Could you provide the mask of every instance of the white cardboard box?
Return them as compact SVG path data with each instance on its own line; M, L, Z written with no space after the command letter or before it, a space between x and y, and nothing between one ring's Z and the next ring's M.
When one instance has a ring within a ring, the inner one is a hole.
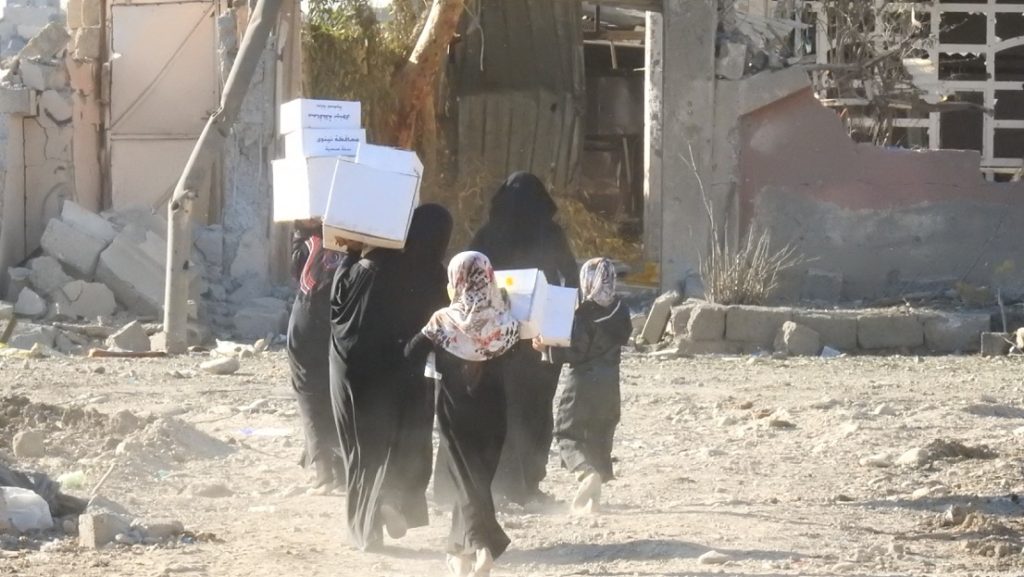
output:
M284 136L285 158L305 158L325 156L355 157L360 144L365 142L366 131L362 129L301 129Z
M313 158L289 158L272 161L273 211L273 219L278 222L322 218L325 214L333 180L337 159L332 157L315 157Z
M548 286L544 273L537 269L521 269L515 270L495 271L496 281L499 287L506 291L510 300L512 317L520 322L520 339L531 339L540 335L544 312L544 307L547 300L546 293Z
M423 168L415 153L386 147L361 144L355 161L338 159L324 221L324 241L327 248L341 251L346 239L361 241L371 246L399 249L404 248L413 211L419 203L419 192Z
M361 125L361 102L303 99L299 98L280 105L279 122L280 134L286 135L304 128L327 129L359 129Z
M549 285L546 289L546 297L540 329L540 335L545 345L557 347L566 347L570 346L578 294L578 289Z

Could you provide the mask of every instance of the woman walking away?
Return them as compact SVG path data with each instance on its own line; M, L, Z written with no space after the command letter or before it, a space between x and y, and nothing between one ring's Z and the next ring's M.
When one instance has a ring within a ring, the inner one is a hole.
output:
M347 519L350 535L355 545L364 551L381 547L384 527L392 538L402 538L408 528L423 526L428 522L423 479L410 482L408 466L414 468L430 461L429 429L419 426L407 428L403 420L418 412L411 387L423 386L423 380L410 379L410 366L403 357L404 345L413 335L410 300L416 293L410 292L409 263L401 251L373 247L349 267L340 269L335 277L331 301L332 344L330 358L332 404L346 471ZM435 252L428 257L439 262L444 249L437 240L441 235L431 228L433 210L415 211L407 243L411 254L420 255L412 246L430 245ZM427 442L415 439L417 435L426 436ZM417 279L428 284L430 279Z
M629 339L632 329L628 307L615 296L615 271L613 263L607 259L597 258L584 263L580 275L581 303L576 310L570 348L552 348L552 362L569 364L566 386L560 399L555 434L563 466L575 474L579 485L572 504L573 512L579 514L597 511L600 501L602 484L613 479L612 451L614 432L620 418L620 371L621 349ZM535 347L543 348L539 341L535 340Z
M420 361L432 353L438 381L436 410L441 434L442 449L447 453L447 474L452 480L454 495L452 522L447 548L449 569L455 576L487 577L494 562L511 542L496 520L491 486L499 461L506 430L505 426L506 412L504 392L501 381L503 357L519 340L519 325L511 316L506 296L497 288L489 260L482 253L464 252L454 257L447 268L451 305L436 312L422 331L406 346L406 357Z
M577 265L563 230L554 220L558 208L541 181L531 173L517 172L509 177L493 198L488 221L477 233L471 244L471 249L487 255L497 270L536 268L542 270L550 284L575 287L577 282ZM494 485L495 496L523 505L532 500L544 499L539 486L545 476L553 429L553 403L560 372L559 366L544 362L527 340L516 345L507 358L505 381L508 410L508 434L499 470Z
M291 372L291 382L297 398L299 413L305 439L303 466L315 466L316 478L310 494L328 494L336 487L344 484L344 470L340 459L338 438L330 403L329 355L331 336L331 329L329 320L331 279L342 261L343 254L323 249L321 222L317 221L301 221L296 223L292 249L292 273L300 288L292 307L287 336L287 349Z

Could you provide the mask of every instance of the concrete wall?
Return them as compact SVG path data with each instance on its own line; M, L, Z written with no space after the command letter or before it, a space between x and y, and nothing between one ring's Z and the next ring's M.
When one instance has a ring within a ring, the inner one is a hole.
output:
M980 157L976 152L887 149L851 142L835 113L822 107L808 89L752 112L741 120L739 208L741 224L771 230L776 246L793 242L806 256L816 259L810 267L843 274L842 297L848 301L951 287L956 280L1003 289L1005 295L1024 294L1024 254L1021 250L1020 231L1024 231L1024 185L984 182L979 169Z

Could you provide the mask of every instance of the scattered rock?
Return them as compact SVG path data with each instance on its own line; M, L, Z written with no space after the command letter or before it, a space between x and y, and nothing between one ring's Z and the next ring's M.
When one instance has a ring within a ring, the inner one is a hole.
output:
M712 550L705 553L698 558L699 563L703 565L721 565L731 561L731 556Z
M137 321L133 321L125 326L107 340L107 347L111 349L132 352L146 352L150 350L150 339L141 323Z
M900 466L919 467L926 463L928 458L926 451L922 448L913 448L903 453L896 461L896 464Z
M791 321L786 321L777 333L774 344L774 351L793 356L817 356L822 350L821 337L817 332L809 328Z
M195 484L190 487L190 493L194 496L209 498L224 498L233 496L234 492L224 484L218 483L212 484Z
M35 290L43 294L48 294L59 289L74 280L65 273L60 263L54 258L50 256L40 256L29 261L28 265L30 272L29 282Z
M860 464L864 466L879 468L887 468L893 465L892 455L888 453L882 453L870 456L861 459Z
M60 316L73 319L95 319L112 315L117 309L113 293L103 283L93 283L77 280L66 284L52 294L57 312Z
M236 372L240 369L240 363L238 359L234 357L225 357L210 360L201 364L200 369L208 373L216 375L230 375Z
M111 417L110 422L110 428L112 433L119 435L128 435L138 430L142 424L139 418L130 411L126 410L122 410Z
M174 519L137 519L132 522L131 528L141 533L147 538L162 540L184 533L184 526L182 522Z
M47 302L34 291L28 288L23 288L19 295L14 309L16 314L20 316L32 318L38 318L44 316L48 310Z
M114 541L119 544L130 545L128 546L139 544L141 540L138 536L133 533L120 533L115 536Z
M12 448L16 457L21 458L42 458L45 454L45 439L42 433L35 431L23 431L16 434L13 439Z
M875 416L895 416L898 412L888 404L880 404L874 411Z

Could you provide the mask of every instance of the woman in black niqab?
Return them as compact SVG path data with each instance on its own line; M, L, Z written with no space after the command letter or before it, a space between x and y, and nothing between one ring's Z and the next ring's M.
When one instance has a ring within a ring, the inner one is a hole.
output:
M432 391L424 378L422 364L417 367L406 361L403 352L406 342L415 335L446 295L446 280L441 263L451 229L450 215L440 206L426 205L415 210L406 245L407 251L373 248L348 268L340 269L333 282L331 304L332 343L330 356L332 401L346 473L347 521L352 542L363 551L381 546L384 526L393 538L402 537L408 528L427 524L426 488L431 458L431 406Z
M537 268L543 271L549 284L576 287L578 283L578 268L564 231L554 220L558 208L540 179L526 172L517 172L510 176L493 197L488 221L475 236L469 248L488 256L496 270ZM539 487L546 474L546 468L553 435L553 403L561 367L545 362L529 341L522 341L506 354L503 366L508 415L506 436L500 465L492 487L496 497L521 504L543 497ZM446 499L443 484L437 491L439 499Z

